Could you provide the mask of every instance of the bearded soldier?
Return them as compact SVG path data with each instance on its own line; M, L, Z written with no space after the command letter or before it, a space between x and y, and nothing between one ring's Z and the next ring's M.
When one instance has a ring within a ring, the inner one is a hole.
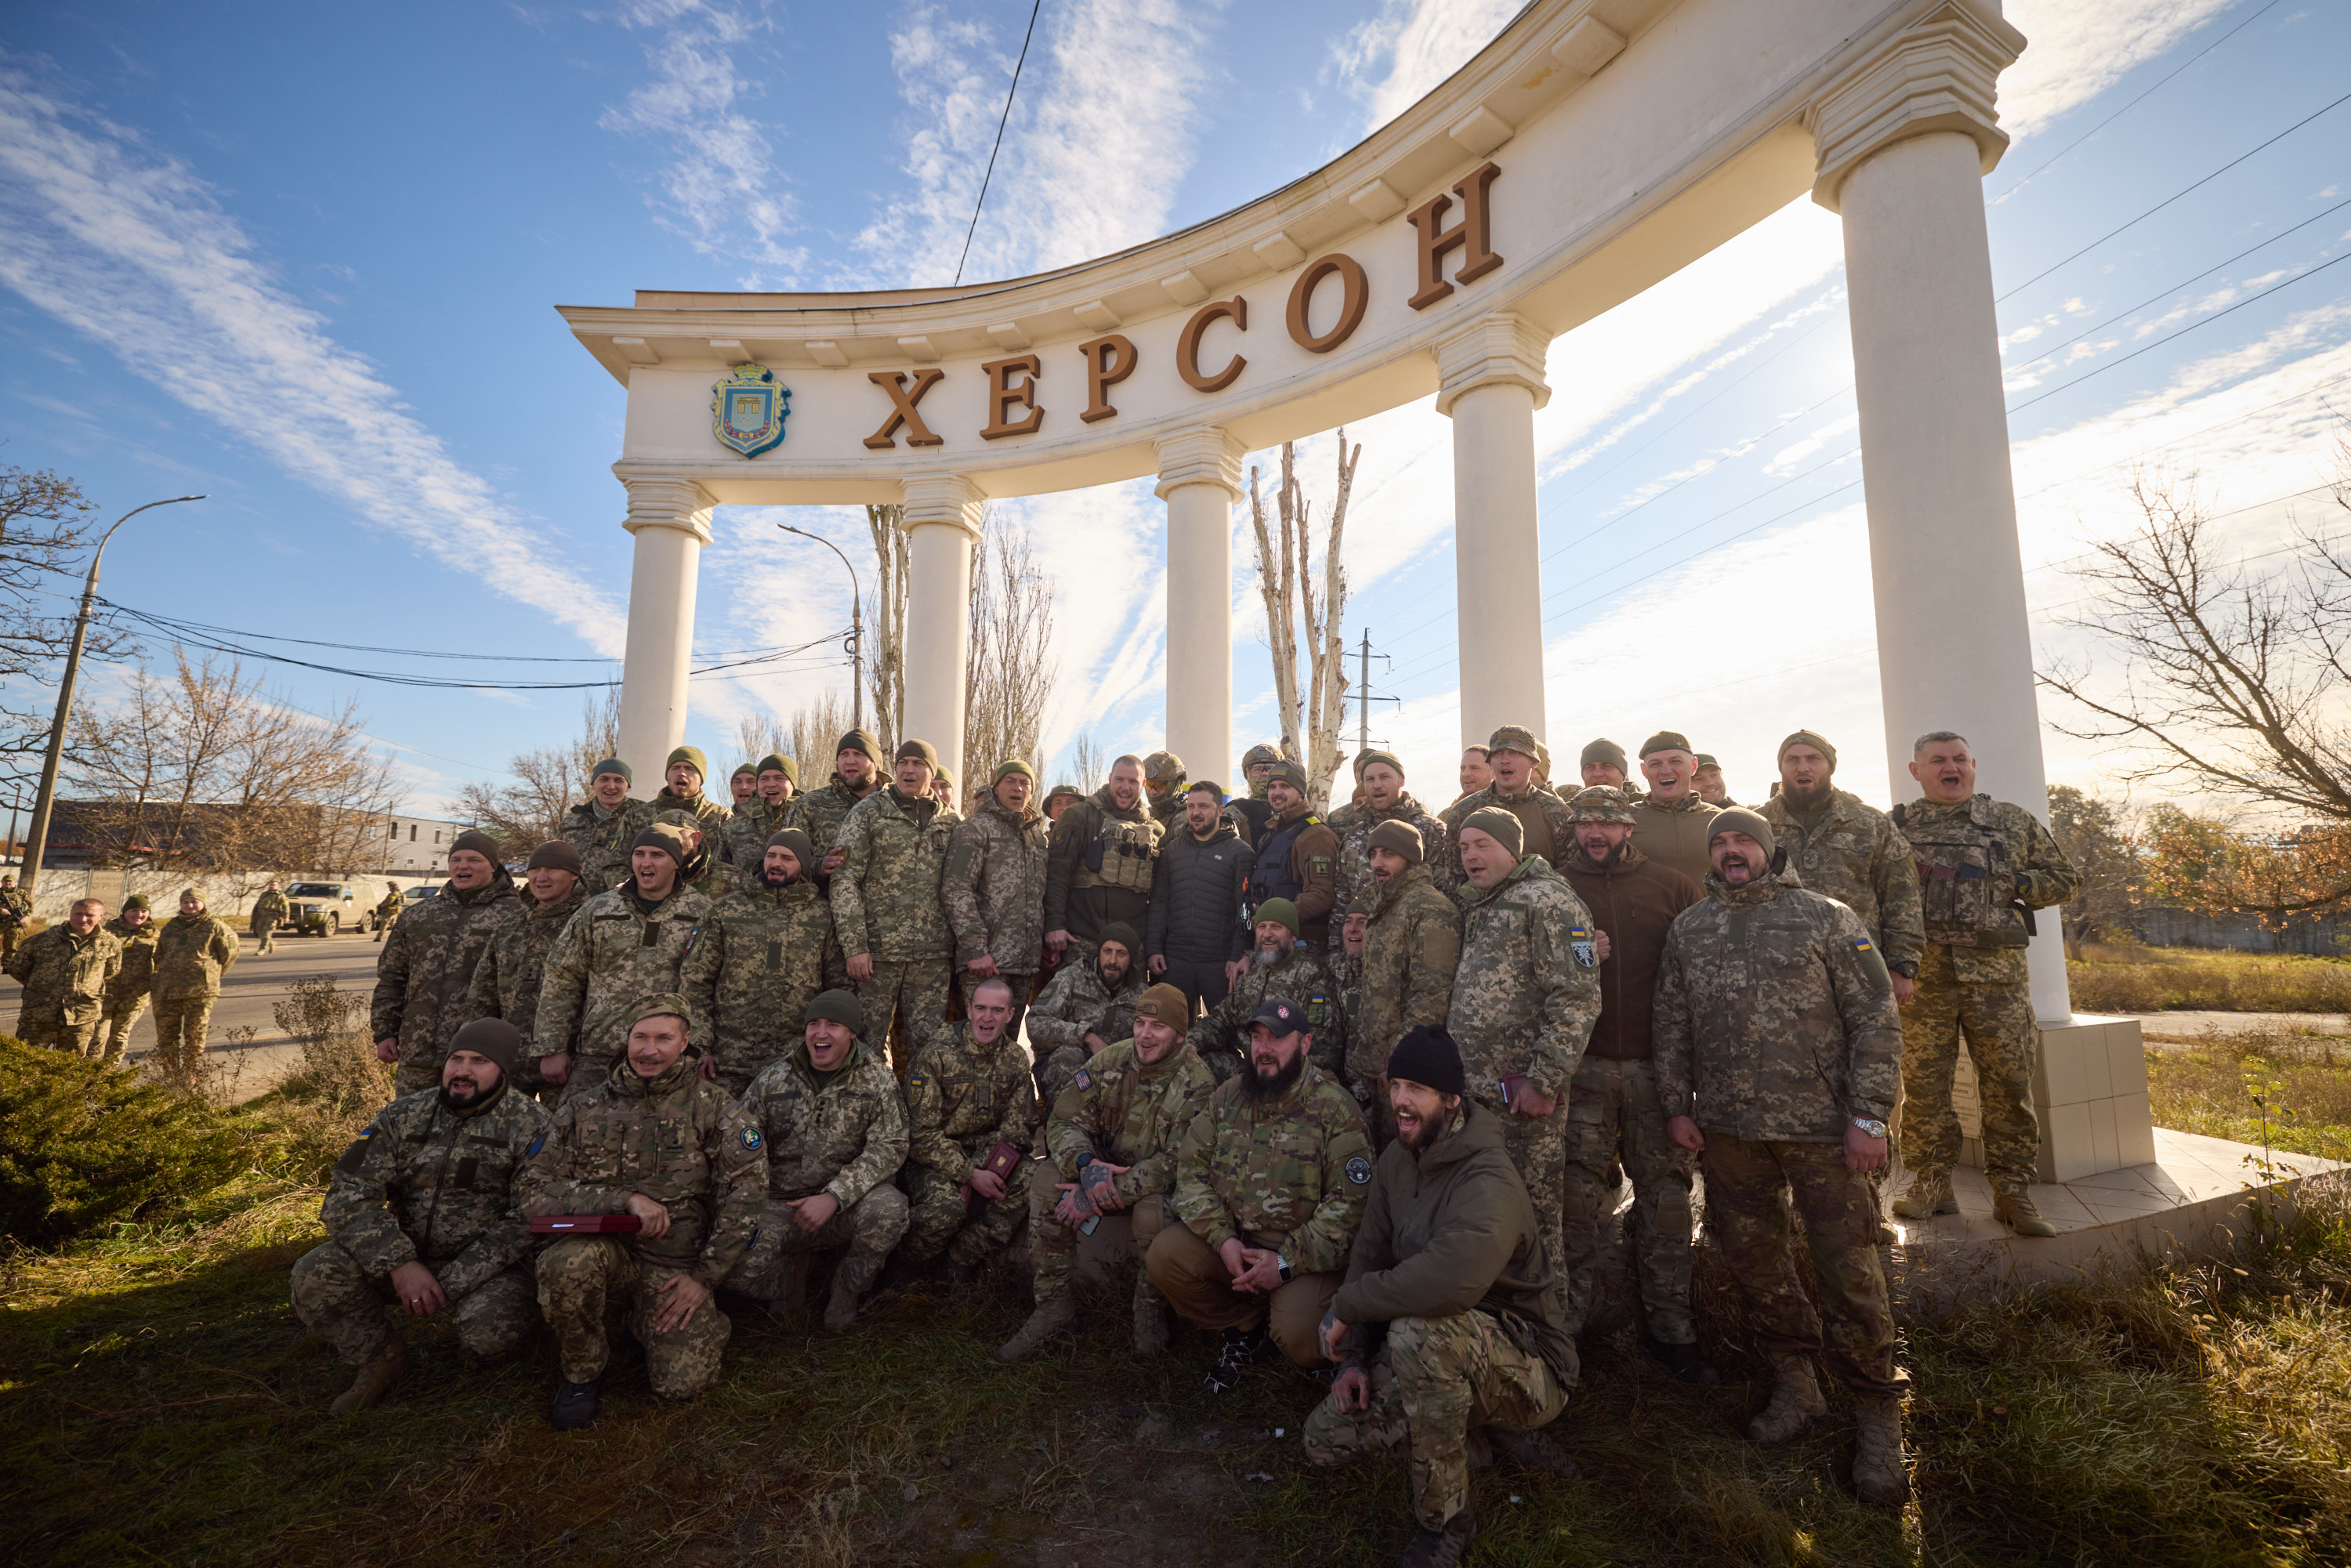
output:
M1361 1087L1377 1145L1384 1147L1395 1133L1383 1073L1387 1054L1410 1029L1442 1025L1449 1012L1461 951L1461 906L1436 887L1418 830L1409 821L1390 820L1373 830L1367 839L1371 906L1363 918L1349 917L1346 947L1351 977L1343 993L1349 1039L1346 1064L1350 1087Z
M1104 930L1092 963L1065 963L1026 1016L1028 1035L1037 1059L1035 1066L1041 1103L1055 1103L1087 1059L1128 1036L1132 1013L1144 989L1144 977L1134 956L1140 946L1133 929L1115 922Z
M1343 942L1340 921L1346 912L1373 899L1373 880L1369 862L1371 832L1384 823L1394 821L1411 826L1418 835L1433 884L1437 868L1446 863L1441 846L1446 826L1406 790L1403 764L1393 753L1374 749L1360 753L1353 763L1362 801L1333 810L1327 823L1339 841L1333 877L1331 952L1338 955ZM1450 894L1450 884L1438 884L1439 894Z
M808 1006L819 993L847 985L846 964L833 930L831 911L809 873L818 860L807 835L788 828L771 835L756 877L743 880L712 908L681 967L679 985L694 1016L703 1020L717 1079L732 1093L741 1094L762 1071L799 1048Z
M1000 763L971 817L954 829L940 891L955 935L956 956L967 991L977 981L998 977L1006 979L1014 1005L1007 1037L1017 1040L1044 951L1044 903L1050 829L1030 802L1036 787L1033 770L1022 759L1011 758Z
M448 855L449 878L439 893L399 925L380 956L371 1010L379 1061L396 1064L394 1096L403 1096L436 1086L451 1039L468 1016L467 996L475 967L502 928L523 915L519 897L495 838L474 829L456 837Z
M588 902L590 891L581 879L583 862L576 846L559 838L534 850L527 864L524 917L505 923L492 937L468 985L467 1008L471 1017L504 1019L527 1041L533 1038L547 963L554 943L572 916ZM518 1092L551 1102L559 1095L559 1086L549 1084L539 1075L536 1058L527 1051L507 1069Z
M93 1054L109 988L121 967L121 944L103 927L106 905L94 898L75 901L65 923L37 934L6 960L5 972L23 985L16 1035L26 1043L73 1051L86 1057Z
M979 982L969 996L967 1019L950 1025L916 1059L907 1079L911 1139L906 1171L912 1220L900 1253L908 1265L921 1266L946 1251L956 1282L971 1281L984 1264L1010 1242L1028 1216L1031 1161L1027 1158L1037 1124L1036 1091L1026 1052L1008 1031L1011 1015L1011 987L999 977ZM995 1169L996 1155L1008 1148L1014 1155L1009 1169Z
M619 885L630 875L630 850L638 833L652 821L654 810L649 803L629 798L633 778L630 765L617 758L606 758L592 766L590 800L569 809L559 829L559 835L577 847L582 859L582 877L591 895Z
M1285 997L1297 1003L1314 1040L1314 1064L1335 1082L1342 1079L1348 1052L1349 1021L1339 986L1321 952L1300 938L1301 923L1294 904L1278 896L1258 905L1254 928L1256 942L1244 972L1225 999L1191 1024L1189 1040L1220 1083L1242 1073L1253 1023L1268 997Z

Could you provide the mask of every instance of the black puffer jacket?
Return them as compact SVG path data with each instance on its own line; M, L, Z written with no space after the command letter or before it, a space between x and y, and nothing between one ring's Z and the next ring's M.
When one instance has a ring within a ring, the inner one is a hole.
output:
M1246 949L1247 942L1238 920L1243 894L1254 853L1228 820L1219 817L1215 832L1205 842L1181 823L1162 842L1157 862L1146 936L1146 956L1164 956L1177 963L1225 962Z

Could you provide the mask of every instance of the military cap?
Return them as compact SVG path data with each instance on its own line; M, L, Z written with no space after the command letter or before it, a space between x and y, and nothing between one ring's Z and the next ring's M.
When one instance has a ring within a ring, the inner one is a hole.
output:
M804 1009L804 1024L822 1019L839 1022L855 1031L862 1030L862 1018L861 1004L853 991L836 988L821 992L810 999Z
M1376 762L1384 762L1403 777L1405 770L1401 759L1395 753L1376 748L1368 748L1358 754L1352 764L1354 778L1360 781L1369 766Z
M780 753L771 753L759 759L756 767L756 773L762 774L770 771L780 771L797 787L799 780L799 769L795 759Z
M1599 763L1613 766L1621 772L1629 771L1629 759L1623 747L1606 737L1599 737L1586 744L1581 753L1579 767Z
M150 898L145 894L134 894L126 898L123 902L122 907L125 912L132 908L152 909Z
M1262 1025L1276 1038L1291 1036L1306 1026L1308 1020L1304 1009L1287 998L1270 996L1262 1000L1250 1019L1252 1026Z
M576 877L584 874L584 863L578 849L568 841L558 839L542 844L533 851L527 863L527 870L556 869L569 872Z
M768 837L762 848L786 847L799 862L801 873L805 875L816 868L817 859L812 841L801 830L786 828L778 831Z
M1148 988L1136 1003L1134 1011L1134 1017L1153 1019L1159 1022L1179 1030L1185 1029L1190 1021L1190 1009L1183 992L1174 986L1162 982Z
M1686 737L1676 731L1659 731L1642 744L1640 755L1643 758L1663 750L1677 749L1687 752L1693 750Z
M1276 763L1282 760L1282 755L1278 747L1270 743L1261 743L1249 748L1243 758L1244 770L1263 764Z
M1265 781L1269 784L1277 780L1288 782L1302 794L1308 789L1308 779L1304 768L1295 761L1284 759L1276 762L1268 770Z
M1515 814L1501 807L1487 806L1470 813L1460 824L1461 831L1475 830L1493 838L1515 858L1523 852L1524 833L1523 825Z
M1029 779L1033 786L1036 781L1035 770L1023 759L1016 757L1008 758L998 764L991 776L990 788L999 784L1008 777L1014 774L1019 774Z
M684 866L690 854L684 831L675 824L657 821L640 831L632 841L632 851L643 848L656 849L671 856L680 867Z
M1144 778L1152 782L1169 783L1185 777L1185 768L1180 758L1171 752L1160 749L1150 754L1144 760Z
M1047 804L1057 799L1084 800L1085 792L1073 784L1063 783L1055 785L1048 792L1045 799Z
M633 1003L627 1017L625 1027L632 1030L637 1023L654 1017L675 1016L691 1030L691 1012L683 996L674 992L659 992L642 997Z
M1774 757L1782 756L1792 745L1808 745L1819 750L1828 761L1833 771L1837 762L1837 750L1823 735L1809 729L1800 729L1786 737L1780 744Z
M477 829L472 829L459 834L451 845L451 854L465 850L480 854L495 866L502 863L504 857L503 848L495 837Z
M682 744L669 753L664 764L664 770L682 762L691 765L698 776L706 779L708 774L705 756L699 748Z
M1131 925L1114 921L1105 925L1101 933L1097 942L1115 942L1125 948L1131 958L1139 956L1142 945L1140 937Z
M1547 757L1547 752L1530 729L1520 726L1504 725L1493 731L1489 742L1489 752L1499 750L1511 750L1539 760Z
M1700 769L1711 768L1719 769L1719 762L1712 754L1696 753L1694 757L1694 766Z
M628 763L617 758L607 758L596 762L591 769L591 779L608 773L618 774L630 785L633 786L633 771Z
M939 759L935 748L927 741L916 738L910 738L901 742L893 754L893 762L912 759L920 760L935 772L939 770Z
M202 907L206 904L205 896L201 888L192 884L182 891L181 899L193 899Z
M737 766L729 778L741 777L749 777L756 778L759 769L753 762L747 761Z
M1622 791L1609 786L1596 786L1581 789L1569 802L1571 821L1576 822L1615 823L1630 826L1638 824L1632 803Z
M1708 844L1725 832L1734 831L1742 833L1757 841L1768 856L1776 852L1776 837L1769 821L1757 812L1744 808L1732 808L1718 813L1708 824Z
M1301 918L1294 903L1287 898L1275 897L1264 901L1257 905L1253 918L1255 923L1273 922L1286 926L1295 937L1301 934Z
M934 783L944 784L951 788L956 782L953 772L942 763L934 768Z
M1410 864L1422 864L1426 855L1426 847L1419 829L1412 823L1401 821L1387 821L1374 829L1367 836L1367 848L1388 850L1402 856Z
M457 1030L450 1042L449 1055L461 1051L473 1052L487 1058L497 1065L502 1075L511 1072L523 1043L521 1033L515 1026L501 1019L485 1017L471 1020Z
M835 756L847 751L859 751L878 764L882 747L877 738L868 731L859 728L844 732L835 748Z

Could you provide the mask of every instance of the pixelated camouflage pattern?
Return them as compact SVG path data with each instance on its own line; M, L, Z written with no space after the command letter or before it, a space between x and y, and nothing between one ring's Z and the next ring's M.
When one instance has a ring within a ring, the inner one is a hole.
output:
M992 957L1002 974L1029 976L1039 971L1043 948L1045 885L1049 862L1050 826L1032 805L1017 815L1005 809L991 791L984 793L973 814L954 829L940 891L954 935L956 965L966 966L983 956Z
M565 925L549 951L530 1051L536 1058L568 1052L573 1055L567 1090L596 1087L626 1047L628 1010L641 997L678 990L681 971L712 908L712 900L698 893L679 887L648 914L627 887L593 894ZM690 1032L699 1040L700 1019L690 1019Z
M1335 1081L1343 1082L1350 1036L1350 1020L1339 982L1322 956L1299 942L1278 964L1267 967L1253 958L1249 971L1235 983L1226 998L1192 1022L1186 1038L1220 1084L1245 1070L1250 1046L1250 1024L1258 1007L1269 997L1284 998L1303 1008L1311 1035L1311 1061Z
M517 1069L517 1082L537 1084L536 1059L530 1053L548 957L559 935L591 895L583 881L563 900L543 904L522 893L523 918L507 923L496 933L475 970L467 993L467 1018L501 1018L520 1031L524 1043Z
M795 801L791 799L771 807L763 797L755 794L748 801L734 810L725 828L723 853L732 886L757 886L763 868L768 838L786 828ZM801 867L802 878L812 877L817 866Z
M1364 1207L1374 1156L1355 1100L1332 1077L1310 1063L1289 1092L1274 1101L1251 1102L1238 1077L1219 1084L1186 1129L1178 1146L1173 1207L1177 1217L1212 1249L1231 1238L1279 1251L1297 1274L1335 1271L1344 1267Z
M1427 863L1406 867L1385 883L1366 880L1374 907L1366 925L1362 956L1350 964L1343 996L1349 1035L1346 1071L1350 1083L1367 1084L1384 1072L1386 1058L1405 1031L1416 1026L1446 1024L1461 956L1462 914L1459 904L1438 889Z
M930 800L904 801L892 786L876 791L852 810L841 823L837 842L848 854L831 882L831 908L841 949L850 957L871 954L875 959L899 962L946 957L952 952L952 938L940 893L949 840L962 818Z
M1887 1119L1892 1113L1904 1039L1888 973L1859 916L1844 904L1767 874L1734 889L1710 873L1706 900L1681 913L1669 932L1657 983L1652 1035L1661 1103L1667 1116L1692 1115L1702 1130L1754 1141L1820 1141L1839 1143L1851 1118Z
M1369 834L1383 823L1393 821L1409 823L1420 831L1424 856L1421 868L1427 871L1440 894L1450 894L1454 884L1438 879L1447 867L1445 846L1447 829L1444 821L1406 792L1384 810L1352 802L1331 812L1326 822L1340 841L1333 882L1330 947L1334 955L1341 951L1343 918L1357 902L1373 896L1375 884L1369 863Z
M1440 814L1445 830L1441 856L1432 851L1426 863L1431 863L1440 885L1464 900L1470 895L1459 855L1458 836L1462 825L1473 812L1492 805L1523 819L1528 810L1539 811L1552 834L1554 849L1562 854L1573 841L1572 813L1566 800L1550 787L1538 783L1518 796L1505 796L1497 783L1458 799Z
M1783 796L1774 796L1757 810L1772 826L1777 844L1805 888L1848 904L1877 942L1888 966L1896 969L1918 965L1925 942L1919 882L1908 843L1888 816L1845 791L1832 789L1825 814L1809 828L1802 826Z
M910 1122L909 1166L932 1169L960 1183L1000 1140L1026 1152L1033 1145L1038 1116L1036 1092L1026 1051L1008 1035L983 1046L966 1019L947 1025L914 1059L905 1083Z
M29 937L5 960L5 972L23 984L16 1034L27 1043L73 1050L87 1054L104 1011L106 995L121 966L121 943L101 925L85 937L77 937L62 922Z
M702 932L681 967L677 985L691 1009L695 1042L714 1056L722 1082L739 1092L754 1076L802 1044L806 1005L820 991L848 987L845 962L833 931L831 906L806 874L782 889L772 889L758 875L718 901L705 918Z
M2024 808L1979 794L1959 804L1945 806L1920 799L1903 803L1899 826L1906 835L1926 835L1966 822L1980 810L2006 846L2008 865L2016 881L2012 895L2036 910L2063 903L2079 894L2083 878L2043 824ZM1947 946L1957 978L1963 983L2027 985L2029 972L2023 946ZM1922 881L1921 894L1932 917L1932 900Z
M904 1174L910 1220L899 1250L909 1263L925 1263L946 1251L953 1261L971 1267L980 1266L1016 1239L1029 1217L1032 1174L1040 1163L1024 1158L1005 1176L1005 1197L987 1200L966 1189L962 1182L929 1166L910 1166Z
M1498 1114L1505 1112L1499 1083L1504 1075L1524 1073L1536 1092L1553 1098L1566 1092L1601 1009L1601 996L1590 913L1571 886L1539 856L1520 860L1503 882L1483 894L1466 883L1458 894L1464 906L1461 953L1447 1021L1462 1055L1470 1096Z
M860 1297L872 1288L892 1253L907 1232L910 1210L906 1196L894 1186L886 1183L870 1188L856 1203L840 1207L826 1223L811 1232L798 1226L795 1210L781 1199L769 1199L757 1238L727 1281L728 1288L776 1303L787 1312L799 1309L805 1302L785 1299L788 1260L799 1254L846 1249L834 1275L834 1290Z
M591 894L611 889L628 880L631 874L630 856L633 839L653 821L654 808L648 802L630 798L608 815L600 816L598 804L592 799L570 807L559 826L559 835L578 849L583 862L582 883Z
M496 937L507 925L523 919L523 907L516 884L499 869L490 883L464 895L449 884L396 925L380 953L371 1007L372 1037L377 1040L398 1036L400 1065L436 1071L456 1030L469 1019L467 996L475 971Z
M1134 1010L1146 987L1139 954L1114 993L1103 985L1096 959L1076 957L1074 949L1023 1018L1027 1035L1036 1057L1041 1100L1051 1105L1096 1050L1084 1041L1088 1032L1096 1035L1105 1046L1131 1037Z
M1587 1057L1579 1067L1565 1106L1562 1273L1563 1305L1570 1333L1583 1331L1597 1293L1599 1260L1606 1251L1617 1210L1620 1169L1633 1181L1635 1199L1625 1216L1625 1235L1634 1259L1644 1328L1650 1340L1669 1344L1697 1343L1691 1302L1693 1221L1692 1186L1697 1156L1670 1141L1652 1061Z
M2022 981L1975 982L1960 978L1957 960L1966 950L1928 943L1911 1002L1900 1009L1902 1100L1899 1133L1903 1163L1914 1171L1949 1172L1959 1160L1962 1134L1951 1095L1960 1050L1967 1050L1976 1069L1985 1173L1996 1191L2022 1191L2036 1179L2040 1134L2033 1105L2032 1078L2040 1038L2028 984Z
M116 938L121 948L120 967L107 987L106 998L109 1012L135 1001L142 1007L154 987L157 949L162 925L151 918L146 925L134 930L120 915L105 923L102 928Z
M664 1286L686 1269L645 1255L625 1238L595 1236L561 1238L538 1255L536 1270L540 1308L557 1341L559 1364L566 1381L585 1382L599 1378L609 1360L608 1323L616 1304L632 1334L645 1347L647 1379L657 1396L673 1401L693 1397L714 1385L722 1368L724 1349L731 1335L731 1322L713 1299L704 1301L685 1322L664 1333L653 1326Z
M289 1277L289 1295L298 1320L329 1342L346 1364L363 1367L388 1351L397 1332L385 1310L396 1301L389 1277L370 1272L332 1239L298 1259ZM461 1346L475 1356L491 1360L518 1349L539 1320L528 1258L461 1291L443 1284L449 1303L444 1312Z
M816 789L798 792L789 805L785 826L805 832L821 861L838 842L841 831L851 810L859 803L887 788L882 784L862 796L852 791L837 772L827 785Z
M762 1071L745 1091L740 1103L765 1136L769 1164L766 1188L774 1199L791 1200L828 1192L845 1208L852 1207L878 1185L891 1181L906 1160L911 1137L906 1109L898 1082L875 1049L859 1040L843 1065L821 1082L808 1065L805 1043Z
M1129 1168L1113 1178L1114 1189L1130 1206L1144 1197L1173 1191L1176 1147L1215 1086L1213 1077L1186 1040L1155 1063L1143 1064L1130 1039L1113 1045L1083 1063L1082 1082L1073 1081L1055 1100L1045 1128L1046 1150L1061 1180L1076 1180L1078 1156L1083 1153Z
M333 1167L319 1217L328 1235L369 1278L381 1281L405 1262L426 1263L454 1301L528 1257L532 1240L517 1192L521 1173L537 1143L550 1130L550 1115L536 1100L503 1084L489 1103L462 1114L444 1106L438 1088L399 1098L381 1111Z
M236 935L227 923L202 912L193 915L178 914L162 924L155 946L153 995L160 1013L163 1002L218 998L224 975L235 964L240 951Z
M678 870L675 885L702 894L715 901L733 885L730 869L725 862L726 846L720 831L711 829L705 818L674 805L655 813L653 824L675 827L687 834L686 841L695 845ZM700 842L695 843L695 833L701 834Z

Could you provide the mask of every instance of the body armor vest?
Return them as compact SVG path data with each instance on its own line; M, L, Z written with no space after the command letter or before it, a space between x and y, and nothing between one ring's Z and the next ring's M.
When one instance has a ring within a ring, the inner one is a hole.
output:
M1907 806L1896 806L1891 818L1910 842L1920 883L1927 941L1963 947L2024 947L2030 936L2015 900L2013 865L1989 794L1973 796L1965 817L1928 823L1913 821Z
M1280 897L1294 901L1304 889L1303 883L1296 879L1290 866L1290 851L1306 827L1319 823L1321 818L1310 811L1284 827L1263 837L1247 883L1245 924L1254 925L1256 908L1268 900Z
M1154 883L1154 857L1162 831L1160 824L1146 814L1142 821L1127 821L1113 816L1102 811L1095 837L1086 845L1072 885L1077 888L1105 886L1147 895Z

